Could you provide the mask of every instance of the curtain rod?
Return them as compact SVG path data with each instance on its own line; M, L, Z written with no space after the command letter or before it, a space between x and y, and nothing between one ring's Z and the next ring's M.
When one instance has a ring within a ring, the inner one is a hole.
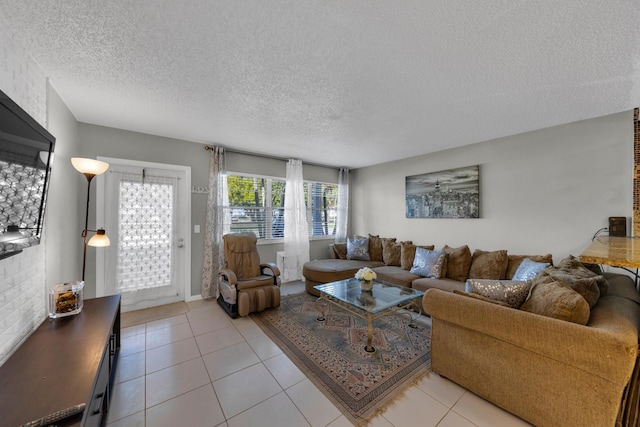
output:
M239 154L249 155L259 157L276 160L282 161L286 162L288 159L280 157L269 155L256 153L234 149L230 149L226 147L220 146L228 152ZM301 162L305 165L320 167L333 169L340 170L342 167L330 166L326 165L317 163L311 163L305 161ZM204 148L206 150L211 150L215 147L205 145Z

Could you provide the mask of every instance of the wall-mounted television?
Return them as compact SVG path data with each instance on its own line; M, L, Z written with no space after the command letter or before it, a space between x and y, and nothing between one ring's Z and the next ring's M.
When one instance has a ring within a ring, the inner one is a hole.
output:
M0 259L16 254L28 247L39 244L44 224L45 208L54 150L55 138L43 127L5 94L0 90Z

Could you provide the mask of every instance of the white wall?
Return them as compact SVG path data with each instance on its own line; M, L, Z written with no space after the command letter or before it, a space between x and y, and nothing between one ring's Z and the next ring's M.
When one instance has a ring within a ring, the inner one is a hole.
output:
M537 254L552 253L556 263L569 254L578 255L587 247L593 234L599 229L608 226L608 216L632 216L633 128L633 112L621 113L480 143L469 146L355 170L352 174L350 235L369 233L427 244L458 246L468 244L470 248L487 250L506 249L513 254ZM406 219L405 214L405 176L476 165L480 165L480 219Z
M40 324L46 315L45 288L45 252L44 243L25 249L22 253L0 261L0 366L4 363L22 341ZM41 124L46 127L46 107L47 85L46 77L43 71L20 45L6 31L7 26L0 15L0 89L4 92ZM46 239L46 219L45 221L43 242Z

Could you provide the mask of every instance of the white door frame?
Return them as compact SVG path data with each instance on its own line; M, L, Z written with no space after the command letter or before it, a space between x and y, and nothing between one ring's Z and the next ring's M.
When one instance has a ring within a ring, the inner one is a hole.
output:
M179 211L179 217L183 217L184 241L184 261L183 275L184 287L183 291L184 301L189 301L191 298L191 167L187 166L131 160L98 156L97 159L111 164L149 168L163 169L177 171L183 171L185 174L184 182L180 182L179 187L179 191L183 193L187 202L177 207ZM105 296L105 266L104 251L97 250L93 252L96 254L96 297ZM105 217L104 197L105 187L105 179L99 179L97 184L96 211L96 224L100 224L104 223Z

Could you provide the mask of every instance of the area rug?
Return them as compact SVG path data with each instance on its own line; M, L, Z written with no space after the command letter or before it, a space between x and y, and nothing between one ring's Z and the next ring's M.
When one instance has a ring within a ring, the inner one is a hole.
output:
M305 293L283 298L279 307L250 315L254 320L294 363L342 412L354 424L363 425L387 405L408 386L413 384L430 370L430 327L423 321L416 321L416 328L408 327L408 316L395 314L383 317L373 322L373 345L377 351L371 354L364 351L367 339L367 321L330 303L326 313L326 321L318 321L317 298Z

